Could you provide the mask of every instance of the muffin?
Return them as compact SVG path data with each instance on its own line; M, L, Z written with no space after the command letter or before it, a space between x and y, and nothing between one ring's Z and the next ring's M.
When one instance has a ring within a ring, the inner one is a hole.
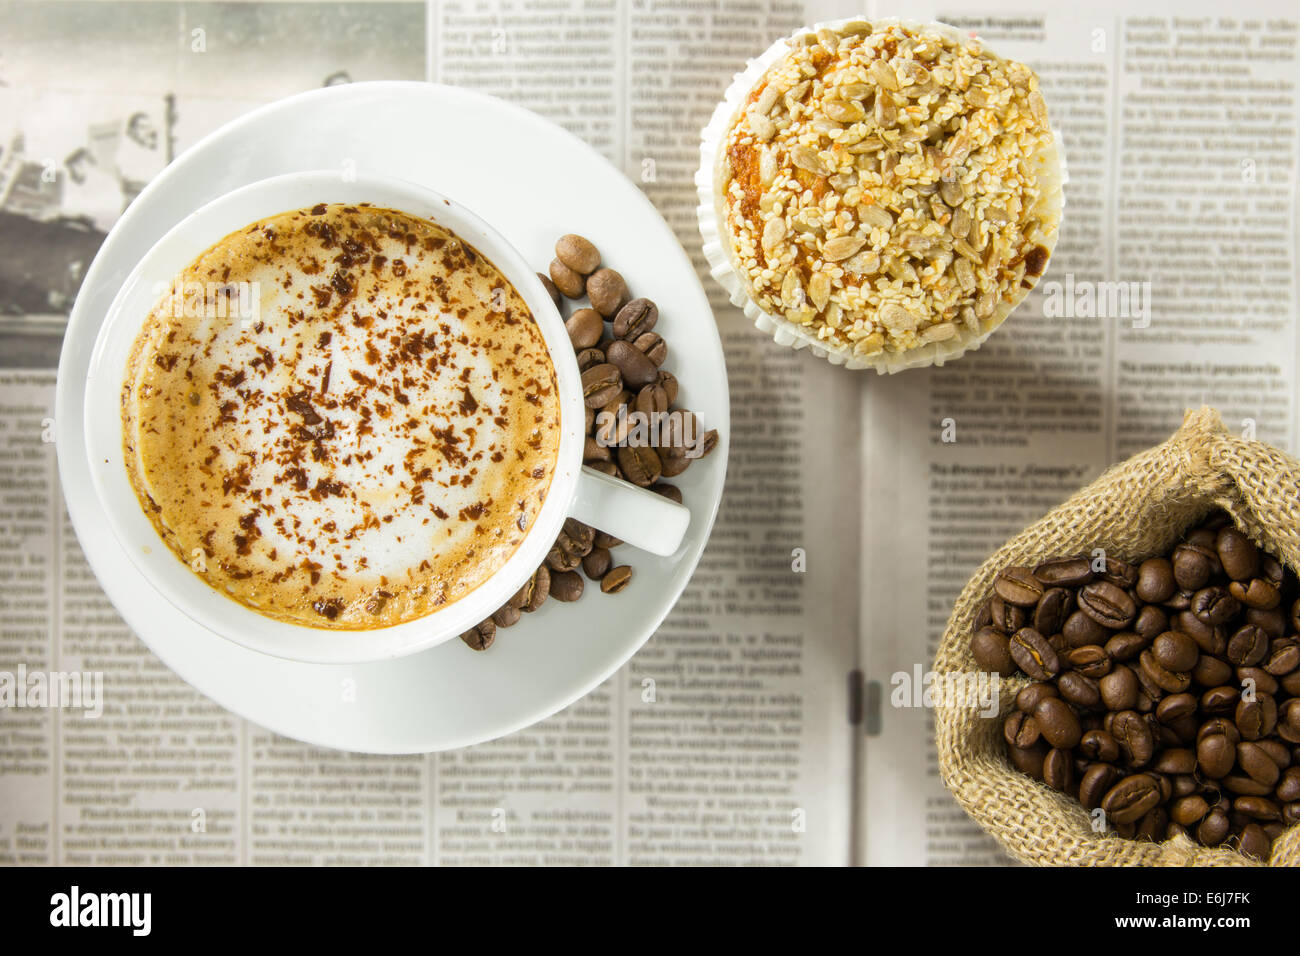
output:
M1034 71L991 53L978 41L939 24L854 20L819 26L777 43L737 78L702 137L702 164L698 177L701 229L712 271L758 324L784 344L811 348L838 364L889 371L942 362L977 346L1004 320L1043 274L1058 236L1062 203L1063 163Z

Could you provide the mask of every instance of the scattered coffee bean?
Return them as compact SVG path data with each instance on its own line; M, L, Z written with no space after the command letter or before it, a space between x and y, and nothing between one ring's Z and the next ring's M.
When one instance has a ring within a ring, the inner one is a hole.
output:
M549 276L538 272L537 275L555 305L559 307L561 300L561 295L555 284Z
M624 279L617 271L607 268L601 268L594 272L586 281L586 292L594 309L606 318L612 318L628 300L628 290ZM557 279L557 286L563 289Z
M625 477L634 484L644 487L654 484L662 474L662 466L659 457L653 448L642 446L624 446L619 447L617 456L618 466Z
M614 364L606 363L591 367L582 373L582 385L585 403L589 408L600 408L619 395L622 390L622 379L618 369Z
M461 640L474 650L485 650L492 645L495 638L496 626L493 620L489 618L459 636Z
M585 308L574 312L566 322L566 328L573 348L578 351L594 347L599 342L604 330L604 322L601 316L593 309Z
M658 379L658 369L652 361L632 344L623 340L615 340L606 347L607 362L615 366L629 388L638 390Z
M625 565L610 569L601 580L601 590L605 593L618 593L629 585L632 575L632 567Z
M600 580L612 566L612 554L607 548L595 547L583 558L582 567L587 577L592 580Z
M580 298L584 294L586 287L586 282L583 275L573 270L557 259L552 261L549 267L549 274L552 281L559 292L566 297L572 299Z
M551 575L549 595L559 601L567 603L578 600L582 595L584 588L584 581L581 575L572 570L565 570Z
M584 276L590 275L599 267L601 260L599 250L587 239L577 234L568 234L558 240L555 247L556 258L570 269Z
M635 298L623 305L615 315L612 328L614 336L620 339L633 339L643 333L651 331L656 325L658 318L658 309L654 302L645 298Z

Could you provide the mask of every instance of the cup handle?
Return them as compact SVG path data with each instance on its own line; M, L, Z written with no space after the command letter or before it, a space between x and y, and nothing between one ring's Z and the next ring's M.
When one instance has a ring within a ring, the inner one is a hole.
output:
M690 510L660 495L584 466L580 473L575 497L570 509L571 516L589 526L617 537L629 544L659 556L673 555L680 545L690 521Z

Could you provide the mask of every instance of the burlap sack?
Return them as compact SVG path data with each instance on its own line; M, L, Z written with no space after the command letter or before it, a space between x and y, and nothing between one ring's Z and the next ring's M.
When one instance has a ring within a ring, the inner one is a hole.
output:
M1187 414L1182 427L1169 440L1114 467L1004 545L985 562L960 593L937 654L935 668L939 674L978 670L968 646L972 622L998 571L1008 565L1034 565L1053 556L1089 553L1096 547L1127 561L1167 552L1187 528L1218 507L1228 512L1249 537L1293 569L1300 569L1300 462L1272 447L1227 433L1216 410L1204 408ZM948 704L936 707L936 736L941 775L959 803L1019 861L1035 864L1205 866L1250 865L1252 861L1231 849L1206 849L1183 837L1157 844L1095 833L1081 804L1016 771L1005 755L1000 719L981 717L976 709ZM1300 866L1300 825L1291 827L1274 844L1270 865ZM1010 712L1015 695L1028 681L1022 676L1001 681L1001 714Z

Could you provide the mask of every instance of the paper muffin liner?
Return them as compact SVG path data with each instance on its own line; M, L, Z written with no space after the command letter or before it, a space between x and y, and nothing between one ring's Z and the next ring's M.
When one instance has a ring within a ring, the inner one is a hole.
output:
M794 38L825 28L837 30L852 22L868 20L874 28L896 26L911 30L933 32L966 44L973 38L951 26L940 22L859 16L815 23L773 43L735 76L707 125L701 130L700 165L695 177L698 199L697 215L705 254L712 275L728 293L732 303L741 307L759 329L771 335L776 344L797 350L807 348L818 357L850 369L873 369L882 374L945 363L979 347L1025 299L1011 306L1000 300L986 331L975 333L963 328L957 337L899 352L882 351L870 356L855 355L851 347L821 339L810 329L763 309L753 298L726 231L720 149L734 118L745 106L749 94L763 76L791 50ZM1052 127L1053 146L1039 175L1045 202L1056 214L1058 228L1038 241L1049 251L1048 270L1059 236L1065 200L1063 187L1068 180L1062 136ZM1003 59L980 39L981 48L988 54Z

